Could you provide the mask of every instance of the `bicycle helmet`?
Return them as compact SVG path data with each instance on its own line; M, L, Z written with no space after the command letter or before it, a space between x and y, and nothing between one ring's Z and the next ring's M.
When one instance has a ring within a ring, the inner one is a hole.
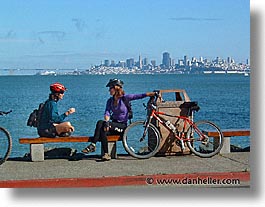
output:
M124 82L118 79L110 79L107 85L105 86L107 87L111 87L118 86L122 88L124 83Z
M50 87L50 91L53 93L64 93L67 89L66 90L65 86L60 83L53 83L55 84L51 84Z

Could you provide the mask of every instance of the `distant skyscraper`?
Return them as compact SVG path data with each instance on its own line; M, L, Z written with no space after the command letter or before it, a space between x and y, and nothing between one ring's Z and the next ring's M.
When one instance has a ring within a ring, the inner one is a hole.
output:
M132 67L133 69L134 63L134 59L132 58L128 59L126 61L126 66L131 69Z
M250 64L249 59L246 59L246 64L249 65Z
M227 63L230 64L231 60L231 58L229 57L227 57Z
M171 64L170 62L171 66L173 66L175 65L175 60L173 59L171 59Z
M145 58L143 60L143 65L146 66L148 65L148 60L149 59Z
M140 54L139 57L139 68L142 69L142 59Z
M164 52L163 55L162 64L165 68L169 68L171 66L171 62L170 55L168 52Z
M184 66L187 66L187 56L185 54L184 59Z
M151 64L154 68L156 65L156 61L155 60L151 60Z

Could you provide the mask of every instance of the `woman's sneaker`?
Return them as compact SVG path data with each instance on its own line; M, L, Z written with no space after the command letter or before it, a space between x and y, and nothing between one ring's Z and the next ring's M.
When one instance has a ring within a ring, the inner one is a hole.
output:
M90 145L86 147L86 148L82 150L82 152L87 154L93 152L95 152L96 148L93 144L90 144Z
M102 158L102 160L107 161L111 160L111 156L107 153L105 153Z

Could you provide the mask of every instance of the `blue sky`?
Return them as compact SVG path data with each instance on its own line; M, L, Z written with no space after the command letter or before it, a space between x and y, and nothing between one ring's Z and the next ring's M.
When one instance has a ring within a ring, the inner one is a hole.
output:
M149 0L132 0L128 1L118 0L47 0L43 1L29 0L14 0L4 1L0 0L1 5L0 12L0 68L77 68L88 68L92 65L98 64L103 60L108 59L117 61L132 58L138 59L139 54L151 60L156 60L157 64L161 63L162 53L166 51L170 53L172 58L176 60L181 58L185 55L212 59L218 56L225 59L229 56L234 58L238 62L245 62L250 56L250 15L249 0L159 0L155 1Z

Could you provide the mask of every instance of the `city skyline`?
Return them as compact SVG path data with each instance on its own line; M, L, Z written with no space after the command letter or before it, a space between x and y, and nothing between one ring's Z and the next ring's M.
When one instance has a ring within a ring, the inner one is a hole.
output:
M125 2L120 0L84 1L79 0L37 1L30 0L24 1L12 0L2 2L0 12L1 23L0 32L0 68L42 68L46 69L53 68L88 68L107 58L116 60L131 57L136 57L140 54L158 62L161 58L161 53L168 51L174 55L174 59L178 59L185 54L190 57L194 56L198 57L202 56L209 59L213 59L217 56L224 57L231 56L238 62L242 62L250 58L250 9L249 0L219 1L204 0L198 1L194 0L180 1L170 0L151 2L138 0Z
M247 59L244 61L236 62L234 58L230 56L225 57L221 57L217 56L215 58L211 59L202 56L198 57L193 56L191 57L186 56L188 55L183 55L183 57L179 59L172 58L170 53L168 52L164 52L160 61L154 60L155 59L150 59L147 57L142 57L140 53L138 57L139 58L132 57L124 59L120 59L116 60L110 59L101 60L101 62L97 64L93 65L96 66L100 66L100 65L108 67L108 66L113 67L119 66L119 64L123 64L124 66L123 67L133 68L131 67L136 66L141 69L142 67L147 65L160 66L167 68L171 66L177 65L190 66L194 63L200 63L221 62L229 64L244 64L250 66L250 61L251 60Z

